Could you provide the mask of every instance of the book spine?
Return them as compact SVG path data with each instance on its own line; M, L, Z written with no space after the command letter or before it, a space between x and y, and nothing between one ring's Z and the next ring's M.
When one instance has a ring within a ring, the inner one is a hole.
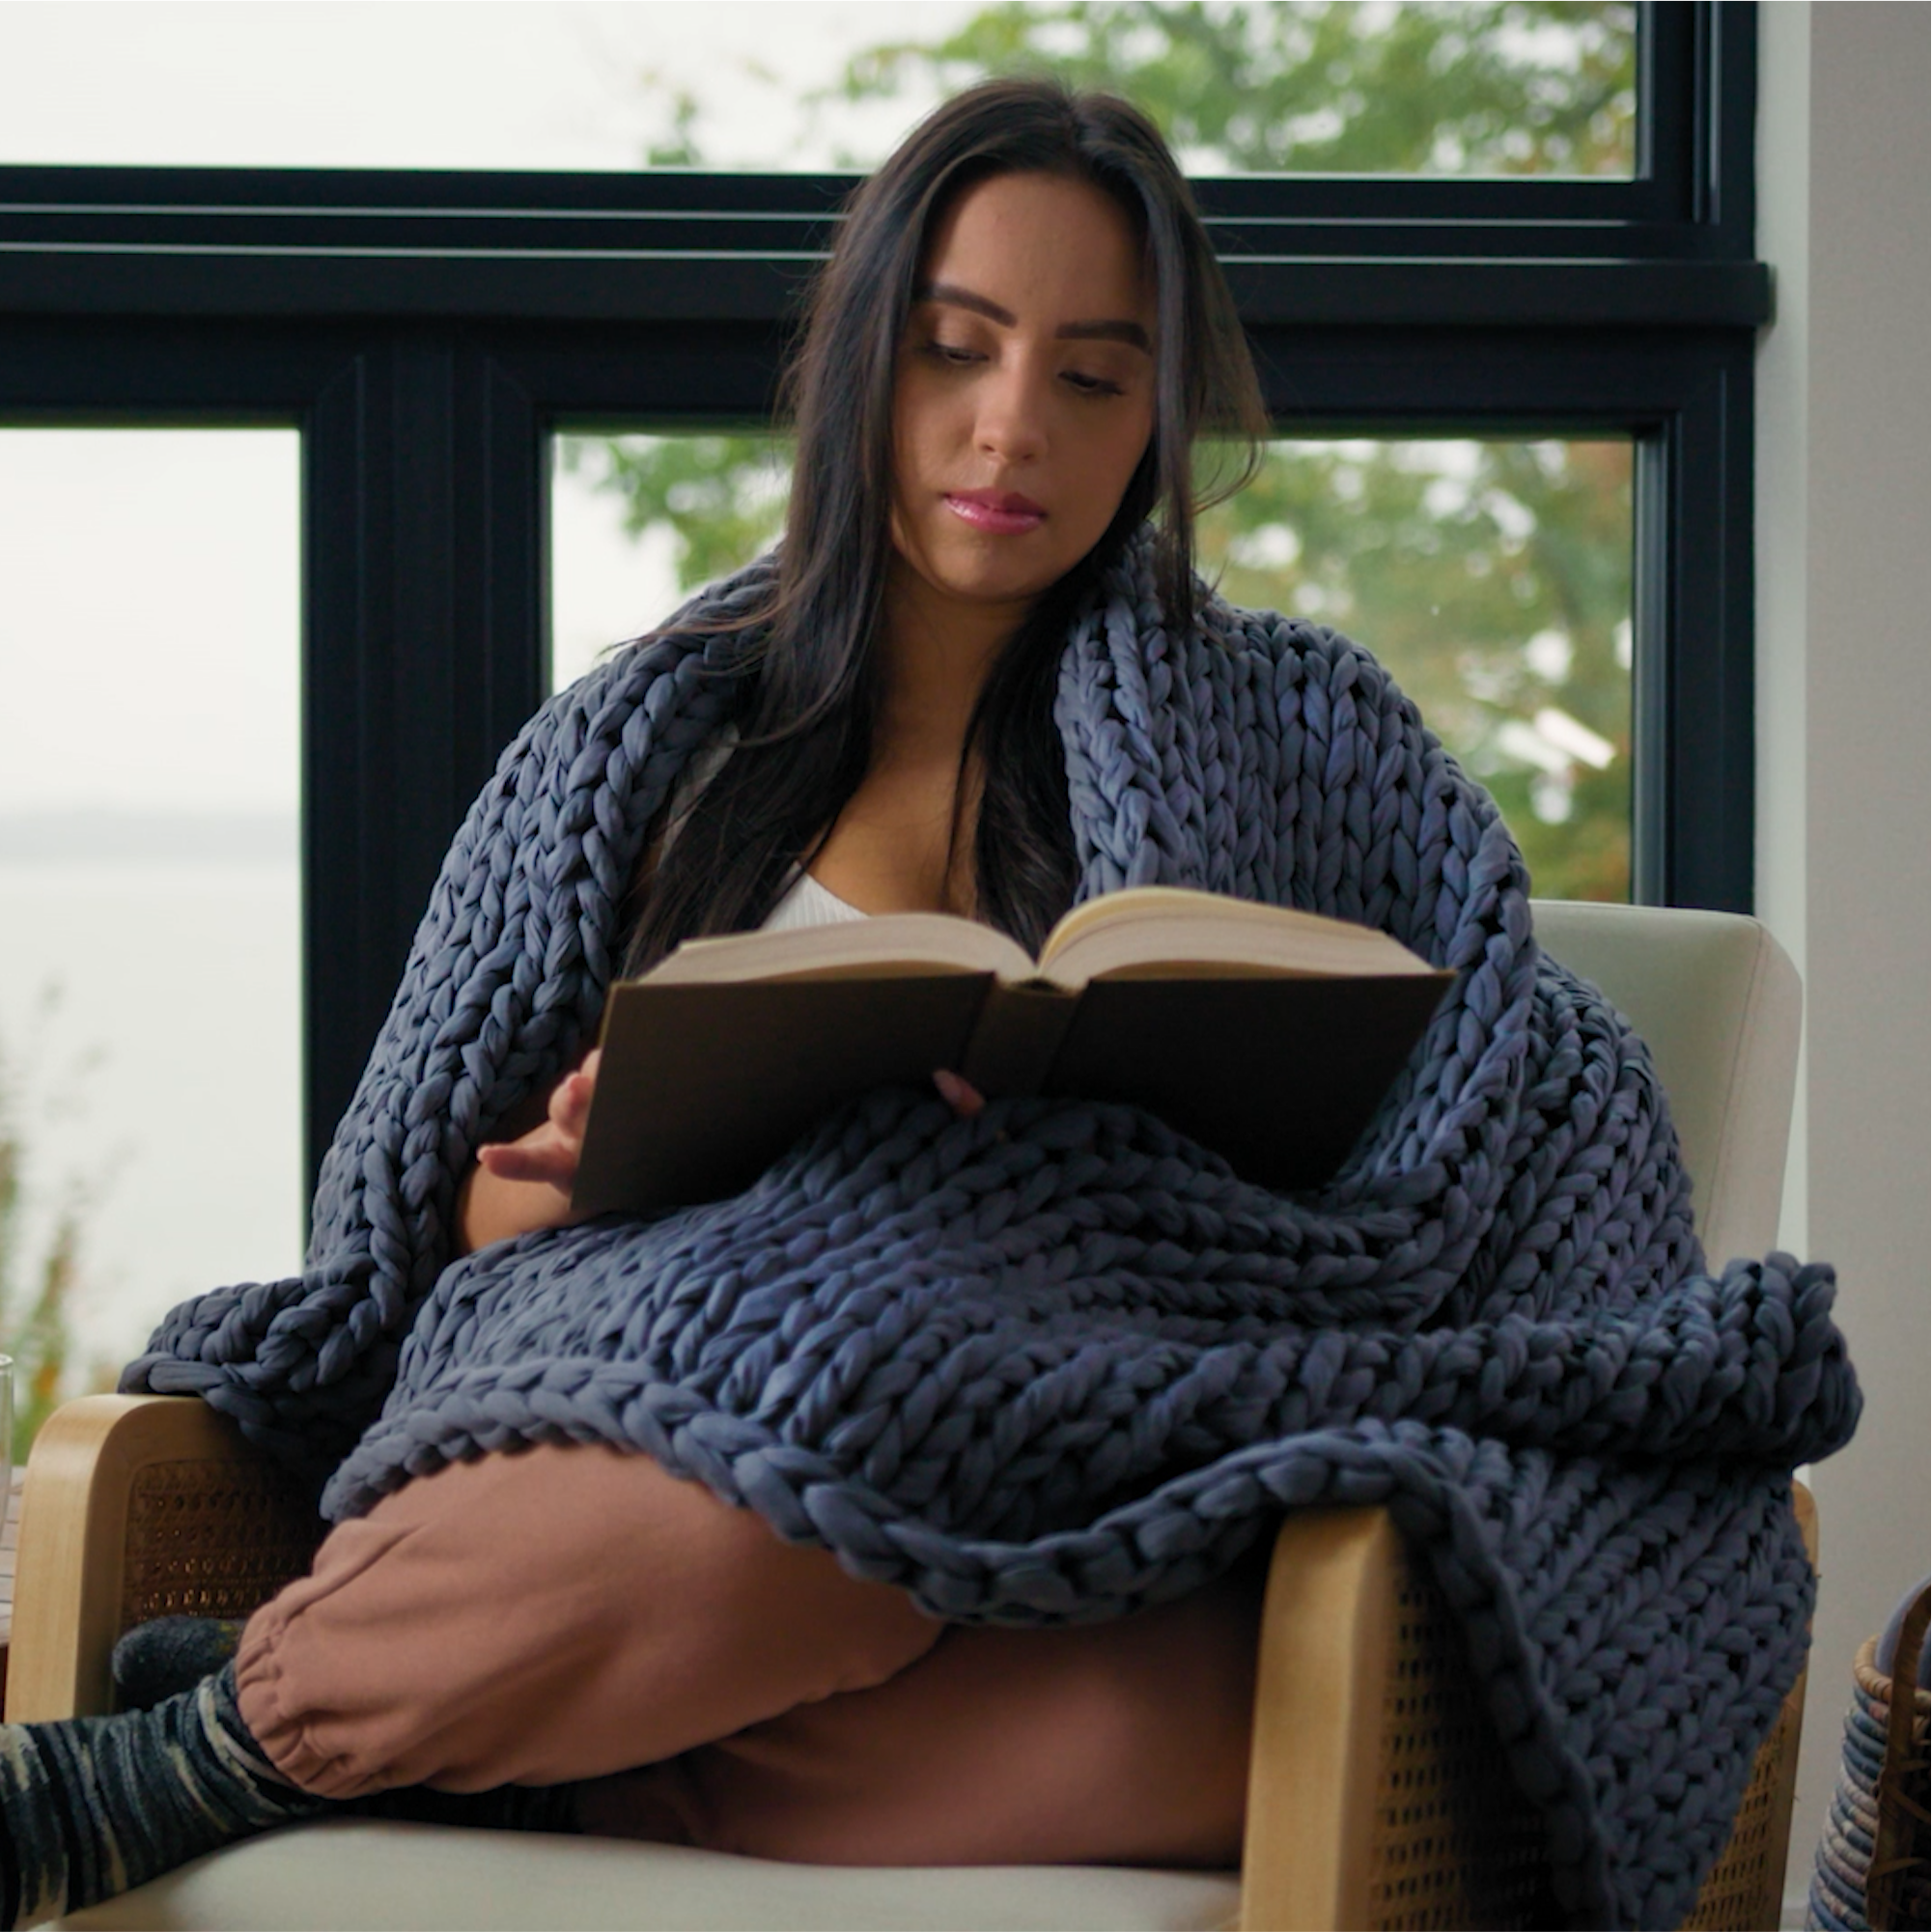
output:
M1035 1095L1040 1092L1079 1002L1078 996L1040 984L1015 985L995 982L989 992L967 1046L960 1073L986 1097Z

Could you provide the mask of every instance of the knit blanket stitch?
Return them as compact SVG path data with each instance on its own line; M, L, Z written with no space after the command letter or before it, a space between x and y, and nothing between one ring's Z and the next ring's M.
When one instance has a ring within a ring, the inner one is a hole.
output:
M1084 898L1124 885L1177 882L1377 925L1458 976L1424 1040L1345 1169L1322 1190L1277 1196L1135 1108L1007 1100L964 1122L930 1094L879 1091L826 1120L738 1199L524 1237L451 1263L454 1202L477 1145L534 1084L552 1080L596 1025L622 939L618 913L648 828L688 760L732 718L748 638L735 626L770 568L759 563L551 701L515 742L453 844L379 1041L322 1170L305 1273L203 1295L170 1314L123 1386L205 1396L274 1454L326 1481L324 1513L340 1520L448 1461L538 1441L603 1442L643 1452L949 1619L1042 1622L1110 1617L1199 1586L1302 1505L1385 1500L1442 1583L1513 1772L1547 1822L1554 1890L1574 1923L1676 1924L1725 1839L1756 1749L1802 1663L1813 1581L1790 1517L1787 1471L1848 1439L1859 1395L1831 1316L1832 1274L1780 1254L1705 1272L1674 1136L1645 1050L1597 992L1537 950L1522 861L1498 815L1372 659L1335 632L1210 600L1190 635L1167 634L1138 550L1106 578L1067 637L1057 701Z

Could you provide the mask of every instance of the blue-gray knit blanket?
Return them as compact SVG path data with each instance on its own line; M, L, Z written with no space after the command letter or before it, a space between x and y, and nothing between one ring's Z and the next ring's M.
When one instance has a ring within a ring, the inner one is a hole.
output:
M1057 699L1084 895L1171 882L1378 925L1460 977L1376 1123L1335 1181L1316 1193L1273 1195L1137 1109L1066 1102L1000 1102L964 1122L930 1094L880 1091L826 1121L736 1200L533 1235L450 1263L455 1197L479 1142L534 1083L551 1081L599 1022L642 836L689 759L734 714L745 637L674 622L550 701L513 744L454 842L375 1053L323 1167L306 1273L207 1294L171 1313L123 1386L201 1395L289 1463L329 1477L323 1511L340 1519L448 1461L535 1441L603 1442L641 1451L951 1620L1104 1619L1197 1587L1299 1506L1386 1501L1445 1589L1516 1776L1546 1817L1556 1893L1577 1923L1675 1924L1724 1841L1755 1750L1802 1663L1813 1581L1791 1519L1787 1471L1848 1439L1859 1396L1830 1314L1832 1274L1779 1254L1705 1274L1674 1136L1645 1050L1596 991L1537 951L1521 858L1498 815L1369 657L1334 632L1210 601L1194 635L1167 635L1137 555L1113 574L1069 634ZM729 622L763 578L758 565L690 608Z

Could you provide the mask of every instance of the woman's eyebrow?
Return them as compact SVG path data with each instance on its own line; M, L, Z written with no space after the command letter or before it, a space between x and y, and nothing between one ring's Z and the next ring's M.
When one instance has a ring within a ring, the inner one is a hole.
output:
M1056 338L1118 341L1136 348L1151 354L1151 343L1148 333L1139 323L1126 320L1099 320L1088 322L1074 322L1063 325L1055 331Z
M912 298L915 303L932 302L960 307L981 315L1006 327L1016 326L1018 318L999 304L960 286L934 282L915 288ZM1151 341L1143 325L1130 320L1073 321L1055 329L1055 339L1103 340L1119 341L1151 353Z

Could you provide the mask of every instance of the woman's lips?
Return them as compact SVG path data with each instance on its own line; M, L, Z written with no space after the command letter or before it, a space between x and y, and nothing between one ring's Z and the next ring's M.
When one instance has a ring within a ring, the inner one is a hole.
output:
M951 511L974 528L994 534L1022 534L1037 528L1047 518L1045 509L1020 493L993 491L947 492L944 499Z

